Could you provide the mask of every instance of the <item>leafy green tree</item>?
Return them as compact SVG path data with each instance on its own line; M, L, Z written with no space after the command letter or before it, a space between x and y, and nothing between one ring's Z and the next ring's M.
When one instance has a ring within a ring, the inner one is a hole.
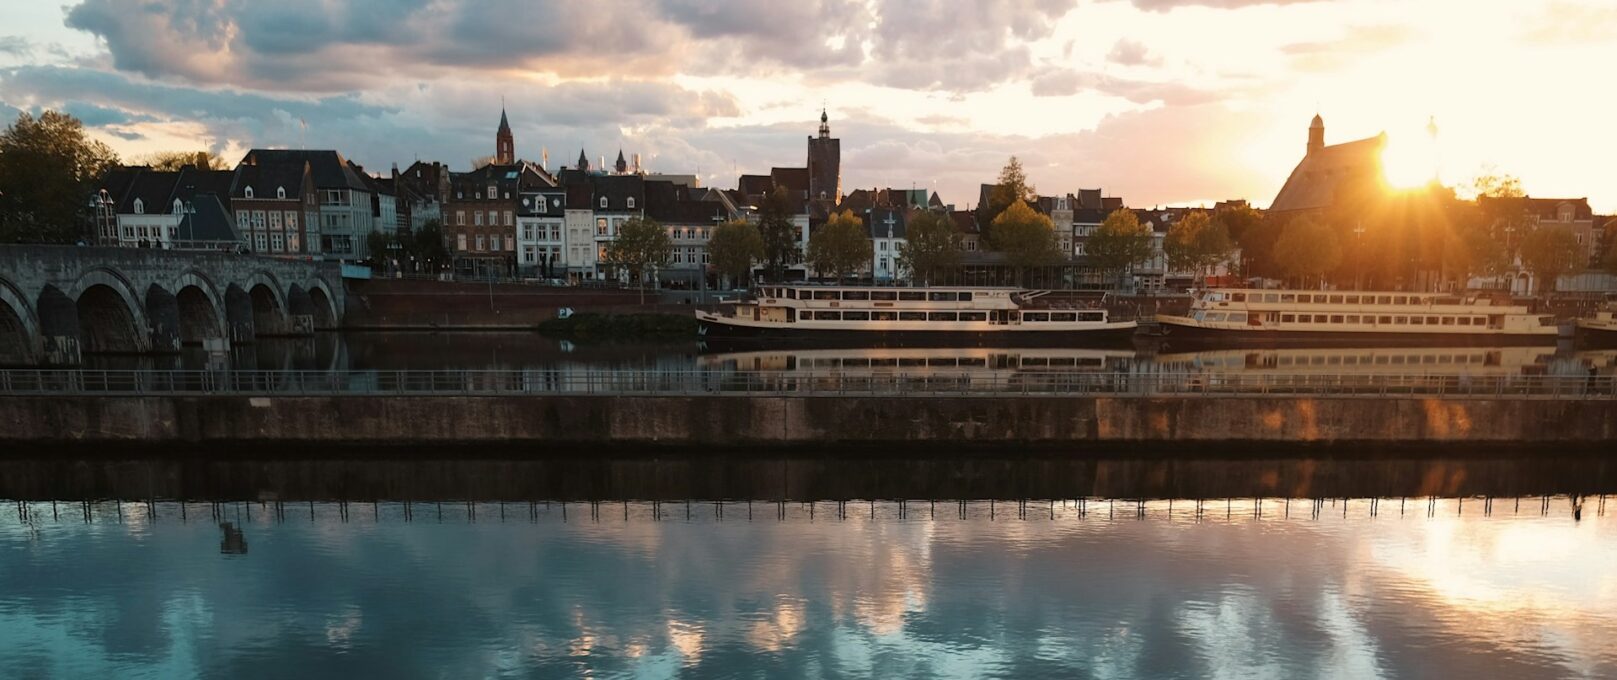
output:
M1177 271L1195 271L1200 282L1204 271L1228 259L1234 247L1230 237L1223 224L1211 219L1204 211L1192 211L1183 219L1173 225L1165 236L1163 248L1169 267Z
M998 215L990 225L990 232L997 249L1004 253L1008 263L1016 270L1018 283L1024 282L1027 269L1057 263L1062 257L1051 220L1046 216L1035 211L1025 201L1016 201Z
M400 235L401 242L405 244L405 252L414 259L422 270L437 273L449 260L449 253L445 243L441 222L437 220L429 220L422 227L407 236Z
M784 187L777 187L765 197L759 211L759 229L764 245L764 259L768 266L771 281L783 281L785 267L799 261L802 257L799 246L798 227L792 223L791 218L795 213L790 196Z
M648 269L666 264L671 256L673 245L667 230L659 223L648 218L634 217L624 222L620 227L617 237L607 245L605 255L607 264L628 270L630 279L641 289L639 301L644 302L643 275Z
M187 152L183 151L160 151L147 154L138 158L136 164L150 167L154 170L165 171L176 171L187 165L204 169L217 170L227 170L232 169L230 163L224 159L214 155L208 151Z
M1342 250L1336 232L1327 225L1309 217L1304 217L1288 223L1274 247L1274 259L1281 271L1307 285L1319 280L1341 264Z
M959 266L962 251L961 236L953 221L948 215L930 211L920 211L910 215L907 222L905 242L899 246L898 266L908 272L912 281L927 285L943 273Z
M1574 234L1567 227L1542 227L1533 230L1522 240L1520 254L1523 265L1539 280L1541 289L1546 295L1555 291L1558 278L1562 275L1576 270L1580 262L1580 247Z
M1114 274L1121 285L1122 278L1133 266L1149 259L1152 254L1152 233L1148 228L1140 224L1134 212L1126 207L1111 212L1086 243L1086 253L1091 263L1103 272Z
M1022 201L1032 202L1037 200L1036 190L1028 181L1020 161L1016 156L1011 156L1000 172L995 185L990 192L985 212L979 218L985 223L990 223L1013 204Z
M24 111L0 136L0 242L71 243L85 233L84 224L90 214L88 204L96 183L118 160L116 154L105 145L86 136L81 122L69 114L46 110L37 119Z
M807 261L816 272L834 274L840 281L860 267L870 263L873 253L872 244L864 230L862 220L849 209L832 216L829 221L811 234L808 248Z
M755 262L764 260L765 250L764 240L757 226L745 221L738 220L725 223L716 228L707 245L710 261L718 272L734 282L749 280Z

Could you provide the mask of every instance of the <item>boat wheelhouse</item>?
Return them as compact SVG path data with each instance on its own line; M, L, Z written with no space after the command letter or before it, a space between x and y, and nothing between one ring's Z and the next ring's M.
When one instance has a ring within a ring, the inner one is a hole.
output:
M1589 344L1604 345L1617 344L1617 295L1609 295L1602 305L1590 316L1579 318L1576 323L1578 334L1581 340Z
M1160 315L1156 318L1167 338L1287 342L1390 342L1525 343L1553 343L1559 333L1553 317L1531 313L1527 307L1498 301L1490 297L1429 293L1236 289L1210 289L1196 292L1186 316Z
M1100 300L1052 296L1049 292L997 287L935 287L915 288L793 285L760 286L753 299L724 304L717 309L695 311L703 336L710 339L788 338L819 340L843 339L972 340L1006 339L1013 342L1034 339L1046 343L1110 337L1125 339L1138 327L1135 321L1113 321Z

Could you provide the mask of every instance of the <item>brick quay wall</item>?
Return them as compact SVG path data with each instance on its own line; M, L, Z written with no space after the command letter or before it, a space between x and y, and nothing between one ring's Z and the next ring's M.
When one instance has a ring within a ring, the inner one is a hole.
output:
M459 445L511 446L534 455L565 451L619 453L661 449L745 452L779 450L928 452L1054 450L1152 451L1182 453L1191 448L1282 451L1302 445L1368 446L1370 451L1404 445L1453 453L1500 447L1602 448L1617 442L1617 400L1474 398L1391 398L1263 396L1207 397L778 396L774 395L645 396L518 395L512 396L330 396L137 395L129 396L0 396L0 444L129 444L203 448L228 457L230 449L220 444L257 444L292 454L321 445L383 446L421 450Z

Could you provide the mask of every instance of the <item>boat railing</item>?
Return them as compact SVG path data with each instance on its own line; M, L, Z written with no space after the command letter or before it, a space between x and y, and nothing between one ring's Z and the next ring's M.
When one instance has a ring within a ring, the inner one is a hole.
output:
M1284 395L1366 398L1617 399L1617 377L1610 375L1575 376L1360 373L1309 373L1175 372L1151 373L1044 371L987 372L964 370L893 371L795 370L738 371L719 369L646 370L584 369L469 370L367 370L341 371L0 369L0 396L80 395L99 396L207 395L274 396L327 395L366 396L539 395L735 395L758 394L902 396L996 396L1241 397Z

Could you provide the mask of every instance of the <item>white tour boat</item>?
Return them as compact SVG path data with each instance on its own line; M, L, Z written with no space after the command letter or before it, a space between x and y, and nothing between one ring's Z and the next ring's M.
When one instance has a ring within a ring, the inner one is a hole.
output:
M1490 297L1430 293L1237 289L1210 289L1196 292L1186 316L1160 315L1156 317L1167 338L1286 343L1308 342L1393 343L1421 342L1426 343L1525 344L1554 343L1559 331L1552 316L1531 313L1525 305L1500 304Z
M1604 345L1617 343L1617 298L1607 300L1592 316L1579 318L1576 323L1578 333L1581 339L1590 344Z
M814 341L970 342L974 344L1077 343L1106 339L1126 340L1138 326L1135 321L1113 321L1098 302L1049 297L1050 292L998 287L929 287L919 288L801 285L762 285L752 299L723 304L713 311L697 310L695 314L705 340L791 339Z

